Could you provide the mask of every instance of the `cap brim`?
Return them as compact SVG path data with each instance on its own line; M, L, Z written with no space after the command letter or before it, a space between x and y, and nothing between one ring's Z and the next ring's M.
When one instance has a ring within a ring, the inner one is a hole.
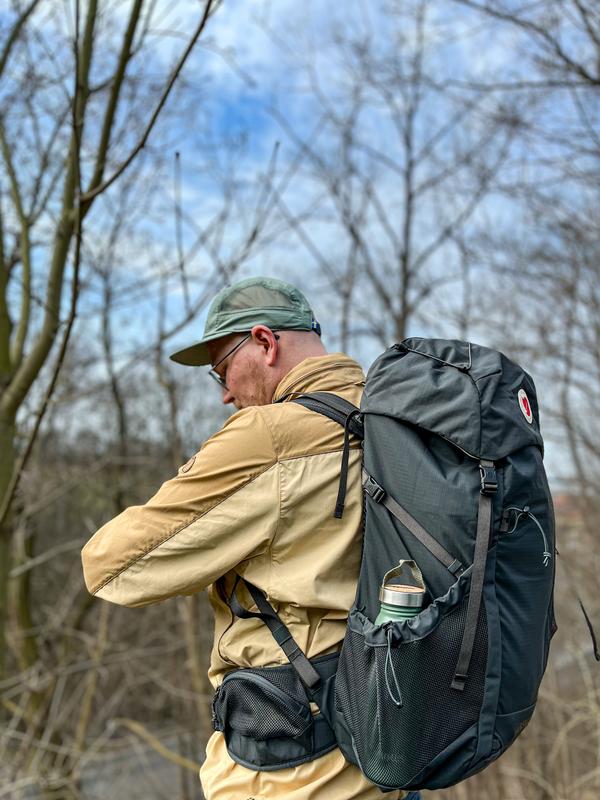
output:
M203 366L211 364L211 358L207 343L230 336L236 333L247 333L248 329L244 327L240 331L236 330L220 331L204 337L198 342L181 350L177 351L169 356L171 360L182 365L193 366Z
M194 366L201 366L210 364L211 360L208 348L205 342L201 342L171 354L169 357L172 361L183 365Z

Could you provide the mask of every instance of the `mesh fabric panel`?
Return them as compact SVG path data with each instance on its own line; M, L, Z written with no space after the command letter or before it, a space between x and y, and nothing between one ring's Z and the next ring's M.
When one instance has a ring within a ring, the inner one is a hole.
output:
M477 721L482 703L487 655L487 625L483 605L480 612L478 627L467 683L463 693L450 688L458 657L465 620L468 597L464 599L426 638L391 646L391 658L402 694L403 706L398 709L389 696L385 678L386 647L374 647L366 644L362 635L348 628L336 683L336 706L343 715L353 735L355 748L363 770L369 779L378 784L401 787L406 785L463 732ZM395 692L393 678L388 671L389 682Z
M213 702L214 712L222 727L235 730L242 734L261 740L284 736L295 737L305 732L312 723L312 718L305 692L299 679L292 669L278 668L242 669L232 674L219 690ZM252 681L253 674L267 679L274 686L275 690Z

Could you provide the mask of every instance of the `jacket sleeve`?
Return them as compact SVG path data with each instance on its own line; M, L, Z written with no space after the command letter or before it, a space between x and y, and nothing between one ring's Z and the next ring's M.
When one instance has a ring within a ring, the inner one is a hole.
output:
M257 406L240 411L230 418L219 432L209 439L195 456L144 505L130 507L99 529L83 548L82 555L84 576L87 588L92 594L115 603L128 606L142 606L176 595L200 591L242 561L266 551L276 531L279 518L279 466L267 422Z

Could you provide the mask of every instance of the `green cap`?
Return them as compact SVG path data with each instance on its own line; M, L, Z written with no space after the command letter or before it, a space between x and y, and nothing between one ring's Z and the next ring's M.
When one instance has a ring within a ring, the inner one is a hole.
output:
M256 324L263 324L274 330L314 331L320 336L321 330L304 295L297 288L286 282L272 278L257 277L244 280L221 290L213 300L209 309L202 339L194 344L170 355L171 360L184 365L197 366L210 364L210 357L206 343L236 333L248 333Z

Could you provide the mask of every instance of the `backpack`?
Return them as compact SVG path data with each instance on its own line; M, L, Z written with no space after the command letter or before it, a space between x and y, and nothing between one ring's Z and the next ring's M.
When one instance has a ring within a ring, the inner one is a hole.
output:
M335 674L326 681L310 671L312 665L282 631L282 623L256 587L250 588L264 619L284 647L298 675L327 718L345 758L358 766L368 779L383 789L436 789L450 786L480 771L503 753L530 721L547 662L550 640L556 630L553 609L555 542L552 501L542 461L543 447L535 388L529 375L500 352L466 342L411 337L381 353L369 370L360 409L333 394L317 392L293 400L345 426L340 483L334 515L342 517L351 436L363 438L364 544L356 595ZM417 564L427 591L427 604L413 618L375 624L383 576L406 559Z

